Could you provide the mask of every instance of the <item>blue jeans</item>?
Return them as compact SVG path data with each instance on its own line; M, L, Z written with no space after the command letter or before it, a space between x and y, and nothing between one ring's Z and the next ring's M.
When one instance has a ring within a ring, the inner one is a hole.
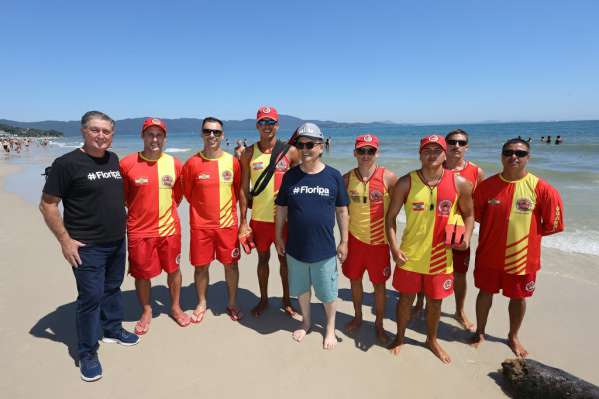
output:
M78 249L82 264L73 269L76 280L78 292L76 315L76 325L78 336L78 351L79 357L96 354L98 347L98 341L101 337L99 330L101 325L104 333L115 334L120 332L124 315L122 298L120 288L123 281L125 270L125 256L126 252L125 239L101 244L88 244Z

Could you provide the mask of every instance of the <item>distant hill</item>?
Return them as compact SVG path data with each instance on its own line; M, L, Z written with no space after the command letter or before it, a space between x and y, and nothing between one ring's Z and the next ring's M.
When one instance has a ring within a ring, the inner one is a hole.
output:
M0 136L5 134L24 137L62 137L65 135L61 132L53 129L45 130L37 128L24 127L20 127L10 124L0 123Z
M384 126L392 126L397 124L390 122L348 123L331 121L309 120L305 120L289 115L280 115L280 125L282 130L293 130L299 126L302 122L312 122L317 124L323 128L370 128ZM22 128L49 129L63 132L67 136L80 135L80 121L55 121L23 122L0 119L0 124L4 124ZM170 133L198 131L200 127L201 119L195 118L186 118L170 119L164 118L168 127ZM138 134L145 118L129 118L116 121L117 131L122 134ZM246 119L242 120L224 120L225 129L229 131L240 130L250 130L255 129L255 119Z

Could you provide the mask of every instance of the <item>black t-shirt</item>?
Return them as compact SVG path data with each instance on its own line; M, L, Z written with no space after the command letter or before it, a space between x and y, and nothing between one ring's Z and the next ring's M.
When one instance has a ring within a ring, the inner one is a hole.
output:
M64 206L64 224L69 234L73 239L87 243L97 244L118 240L125 237L126 219L123 184L120 173L118 155L108 151L102 158L93 158L79 148L58 158L54 161L43 190L44 193L61 198Z

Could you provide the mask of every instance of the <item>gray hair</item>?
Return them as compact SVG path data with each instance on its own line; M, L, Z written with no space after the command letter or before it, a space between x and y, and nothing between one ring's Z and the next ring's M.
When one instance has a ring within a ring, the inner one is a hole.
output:
M95 111L89 111L84 114L81 119L81 125L82 127L86 127L88 122L93 119L99 119L110 122L113 129L115 125L115 121L110 117L106 114L102 112L93 110Z

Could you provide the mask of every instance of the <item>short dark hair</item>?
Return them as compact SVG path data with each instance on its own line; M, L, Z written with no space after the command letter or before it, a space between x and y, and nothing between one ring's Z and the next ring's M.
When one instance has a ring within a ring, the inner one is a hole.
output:
M209 117L205 117L202 121L202 128L204 127L205 123L210 122L215 122L220 124L221 128L225 129L224 128L224 125L222 121L216 117L208 116Z
M86 127L87 123L92 119L99 119L107 121L111 123L113 129L115 125L115 121L110 117L106 114L102 112L94 110L86 112L82 117L81 120L81 125L82 127Z
M458 128L458 129L453 130L446 134L448 135L445 136L445 140L448 140L451 136L455 135L460 134L465 136L467 140L469 140L469 136L467 132L463 130Z
M528 149L526 150L530 150L530 144L526 141L521 138L513 138L508 140L503 144L502 149L503 152L509 145L514 144L522 144Z

